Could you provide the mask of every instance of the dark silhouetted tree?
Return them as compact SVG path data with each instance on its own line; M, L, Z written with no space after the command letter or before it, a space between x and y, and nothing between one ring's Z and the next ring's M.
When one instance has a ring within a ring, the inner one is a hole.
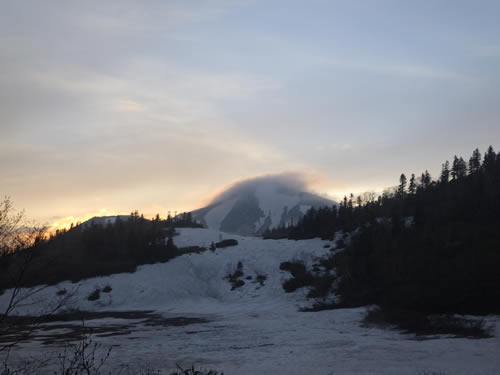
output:
M447 160L443 165L442 163L442 168L441 172L440 181L442 183L449 183L450 171L449 161Z
M414 195L416 192L417 187L416 182L416 178L414 173L413 172L410 179L409 188L408 190L411 195Z
M462 157L458 158L455 154L454 158L451 173L453 181L454 180L465 177L467 173L467 166L463 158Z
M484 156L484 158L483 165L486 170L489 171L495 166L496 160L496 155L494 151L492 146L489 146L489 147L487 151Z
M476 148L473 152L473 153L469 160L469 173L472 174L479 172L479 171L481 167L481 154L478 148Z
M404 173L403 172L400 176L398 189L397 192L398 197L400 197L401 198L405 196L406 192L407 179Z

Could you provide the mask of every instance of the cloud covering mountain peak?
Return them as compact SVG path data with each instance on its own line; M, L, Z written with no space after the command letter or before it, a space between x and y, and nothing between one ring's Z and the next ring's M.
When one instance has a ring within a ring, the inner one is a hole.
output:
M271 174L249 178L235 183L216 195L206 207L193 211L194 218L209 228L244 235L258 235L271 228L288 225L298 220L312 207L331 206L334 202L311 192L310 186L318 178L314 175L309 173L291 172L277 174Z

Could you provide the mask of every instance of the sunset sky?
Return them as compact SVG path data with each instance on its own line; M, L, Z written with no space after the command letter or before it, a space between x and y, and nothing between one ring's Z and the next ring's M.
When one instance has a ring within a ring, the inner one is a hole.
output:
M0 194L10 196L18 209L24 208L28 217L50 224L115 213L126 213L136 209L148 215L195 209L233 181L259 175L286 172L305 173L312 189L333 199L351 191L379 190L397 183L400 173L419 173L428 168L435 177L443 161L457 154L468 158L475 147L484 152L489 144L500 151L500 3L496 1L405 1L399 0L347 1L74 1L4 0L0 2Z

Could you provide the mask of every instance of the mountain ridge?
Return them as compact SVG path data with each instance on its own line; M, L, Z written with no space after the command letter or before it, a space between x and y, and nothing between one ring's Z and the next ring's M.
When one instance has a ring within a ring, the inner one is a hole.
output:
M335 205L335 202L308 191L304 183L284 175L258 177L240 182L231 186L220 194L208 205L199 209L192 211L193 219L198 221L207 228L232 233L249 236L260 235L269 229L285 226L295 223L312 207L316 208Z

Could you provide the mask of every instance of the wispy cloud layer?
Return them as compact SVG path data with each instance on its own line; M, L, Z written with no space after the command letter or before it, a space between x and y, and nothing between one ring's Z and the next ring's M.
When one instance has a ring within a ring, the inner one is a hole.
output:
M499 5L487 2L481 9L460 3L447 18L438 18L440 3L374 3L314 1L307 5L297 2L277 3L219 0L195 3L176 1L41 2L36 1L0 3L0 189L38 217L81 215L105 207L116 212L155 207L176 210L196 208L201 198L237 179L287 170L321 170L330 177L324 191L391 184L404 168L425 169L432 162L477 147L485 148L492 139L500 138L498 98L500 83L497 57L500 31L496 17Z

